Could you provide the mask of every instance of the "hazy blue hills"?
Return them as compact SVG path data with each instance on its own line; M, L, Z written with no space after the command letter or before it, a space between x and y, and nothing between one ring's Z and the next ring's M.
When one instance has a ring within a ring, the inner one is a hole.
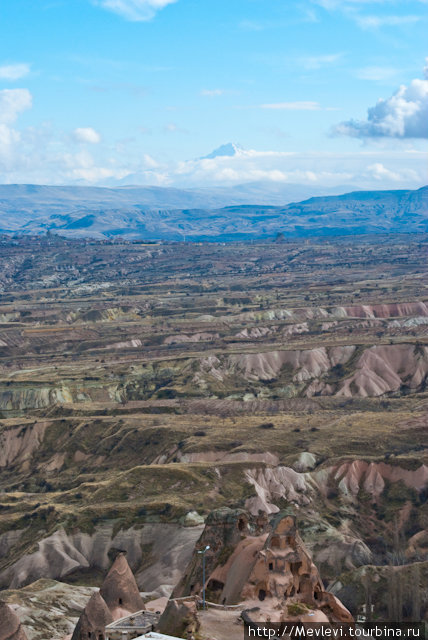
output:
M428 186L415 190L373 191L359 191L337 196L314 197L300 202L285 203L281 206L245 203L245 185L234 189L201 190L184 190L155 187L133 187L113 189L88 187L57 187L22 185L0 185L0 233L42 233L48 230L67 236L124 237L131 239L200 240L239 240L271 237L282 231L286 237L375 233L428 232ZM257 197L258 185L248 185L246 198Z

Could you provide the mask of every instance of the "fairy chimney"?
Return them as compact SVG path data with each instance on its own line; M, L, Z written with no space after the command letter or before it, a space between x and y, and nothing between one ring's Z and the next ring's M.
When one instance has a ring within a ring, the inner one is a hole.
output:
M100 592L112 614L114 619L132 613L145 609L144 603L141 597L135 578L124 554L120 553L116 558L101 587Z
M19 619L13 610L4 602L0 600L0 640L28 640Z
M71 640L86 640L92 638L99 640L100 638L104 639L105 627L113 621L113 617L104 600L98 591L93 593L78 622L75 629Z

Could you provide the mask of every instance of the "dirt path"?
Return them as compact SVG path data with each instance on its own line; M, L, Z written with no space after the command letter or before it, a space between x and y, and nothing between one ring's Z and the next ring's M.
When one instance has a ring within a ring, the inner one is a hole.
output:
M204 640L236 640L243 637L243 626L242 622L237 623L241 612L232 610L232 611L212 609L198 612L198 616L201 622L201 634Z

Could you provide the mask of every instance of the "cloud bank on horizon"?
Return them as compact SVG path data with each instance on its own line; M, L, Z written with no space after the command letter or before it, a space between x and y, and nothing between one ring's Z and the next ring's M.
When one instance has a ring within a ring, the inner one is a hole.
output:
M182 0L86 0L78 8L68 2L30 8L27 16L22 10L25 0L17 0L6 9L6 22L28 33L19 48L8 29L0 30L10 57L0 61L0 183L97 184L107 186L131 184L197 187L255 182L272 184L303 183L315 187L343 185L358 188L415 188L428 182L426 159L428 135L428 61L425 41L427 0L340 0L302 0L283 7L283 3L214 2L192 4ZM37 29L53 34L52 38L36 38ZM419 78L417 67L426 58L426 66ZM224 143L239 140L240 144Z

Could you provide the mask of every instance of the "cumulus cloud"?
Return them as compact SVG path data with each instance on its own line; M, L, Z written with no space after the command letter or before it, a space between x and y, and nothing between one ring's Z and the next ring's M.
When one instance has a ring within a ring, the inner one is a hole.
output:
M403 85L388 99L379 99L376 105L368 109L368 115L366 120L352 120L341 123L335 127L334 132L340 135L345 135L363 138L378 138L382 137L395 138L428 138L428 57L424 73L424 79L413 79L408 86Z
M73 132L73 137L76 142L87 144L97 144L101 142L101 136L96 130L91 127L82 127L80 128L76 128Z
M65 153L58 157L58 163L61 171L68 181L75 182L84 182L92 184L101 182L106 179L122 177L123 172L111 166L99 166L95 161L92 155L87 151L81 151L75 154Z
M69 136L55 130L48 123L36 128L28 127L17 131L14 122L22 112L31 107L32 99L30 92L24 89L0 90L0 182L17 182L63 184L78 184L83 183L110 186L125 183L182 187L204 187L266 181L277 184L309 184L322 188L346 184L364 188L419 186L424 182L426 171L426 157L424 153L408 148L399 152L373 151L344 154L321 152L264 151L244 148L229 144L204 157L191 160L164 162L153 158L138 147L131 154L128 142L116 146L104 145L98 132L90 127L80 127ZM279 103L281 107L270 105L265 108L294 108L303 103ZM173 133L181 130L173 122L165 130ZM304 103L311 110L316 103ZM73 140L84 145L76 147L72 144ZM405 91L410 92L411 84Z
M4 124L0 124L0 152L4 153L5 149L10 147L13 144L19 142L20 136L19 132L18 132Z
M24 77L30 73L30 66L25 63L20 63L18 64L12 64L4 65L0 66L0 79L4 80L8 80L12 81L20 79Z
M156 13L158 11L170 4L175 2L178 0L94 0L95 4L120 15L126 19L132 21L146 21L152 19Z
M14 122L20 113L32 107L32 94L26 89L5 89L0 91L0 123L7 124Z
M393 171L380 162L376 162L368 166L365 175L365 177L374 179L379 182L399 183L399 184L411 181L417 181L419 177L416 171L412 169L398 169Z

